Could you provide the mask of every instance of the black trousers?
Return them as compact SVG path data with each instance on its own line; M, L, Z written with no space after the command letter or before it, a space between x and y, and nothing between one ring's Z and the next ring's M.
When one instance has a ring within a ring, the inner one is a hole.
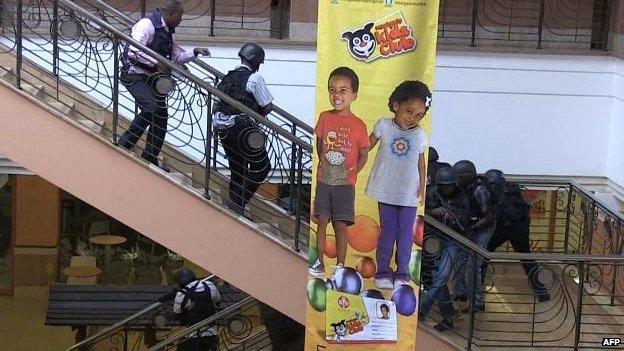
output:
M218 133L219 138L223 146L228 162L231 174L229 189L230 201L241 210L247 204L260 185L266 178L270 171L271 165L268 154L266 150L266 145L255 149L249 146L247 142L247 138L250 134L261 132L259 128L252 122L244 118L237 118L237 122L231 127Z
M530 253L531 251L529 234L530 232L530 219L519 221L510 221L504 224L502 223L498 223L495 231L488 244L487 251L494 251L507 241L509 241L516 252L521 253ZM538 280L538 266L534 261L524 260L522 264L525 271L528 277L531 288L537 293L546 294L546 290L542 283Z
M219 351L219 343L218 336L205 336L203 337L190 338L181 343L177 347L177 351Z
M157 164L157 157L162 147L167 130L168 111L167 110L167 100L166 96L156 94L149 81L147 75L139 74L129 74L123 77L124 85L133 97L140 111L135 117L130 127L118 140L118 144L130 150L148 128L146 143L146 147L141 156L150 163Z

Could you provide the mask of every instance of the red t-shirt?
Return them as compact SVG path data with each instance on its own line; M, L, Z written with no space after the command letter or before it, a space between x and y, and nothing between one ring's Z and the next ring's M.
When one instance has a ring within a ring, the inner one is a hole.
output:
M367 128L364 122L359 118L353 114L345 115L341 115L332 111L325 111L320 114L314 133L322 142L322 146L321 155L319 155L319 164L317 176L318 181L331 185L355 185L357 180L357 174L355 170L359 157L359 151L362 149L368 149L369 143Z

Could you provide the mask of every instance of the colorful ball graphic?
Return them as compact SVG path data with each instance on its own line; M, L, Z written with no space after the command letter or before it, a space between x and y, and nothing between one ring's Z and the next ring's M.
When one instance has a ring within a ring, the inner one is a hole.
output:
M414 224L413 238L413 242L417 245L421 247L422 247L424 235L424 218L421 216L417 216L416 220Z
M357 270L363 278L368 278L366 279L373 277L376 271L376 265L373 259L369 257L362 257L357 261L356 266Z
M355 216L355 223L351 226L348 227L348 234L347 239L350 246L357 251L362 252L369 252L376 248L380 232L379 225L370 217L362 215Z
M373 289L368 289L370 290L365 290L361 295L362 297L366 297L376 299L385 300L384 296L380 291Z
M421 263L422 254L421 250L416 250L411 253L408 269L411 279L415 284L420 285Z
M332 277L331 282L336 290L342 292L350 294L356 295L360 294L363 284L362 276L354 269L350 267L338 267Z
M417 305L417 299L415 293L413 289L410 285L400 285L393 290L391 301L395 302L398 313L404 316L410 316L416 311Z
M327 288L325 282L321 279L315 278L310 280L307 286L307 294L308 300L310 304L316 311L320 312L324 312L326 308L326 294Z
M330 258L334 258L337 256L336 245L336 240L335 236L331 236L327 235L326 238L324 255Z

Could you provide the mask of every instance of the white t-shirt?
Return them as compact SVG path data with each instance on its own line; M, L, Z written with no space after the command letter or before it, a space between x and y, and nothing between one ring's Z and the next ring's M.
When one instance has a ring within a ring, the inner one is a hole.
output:
M376 123L373 130L374 136L379 139L378 150L373 168L369 177L366 189L366 194L380 202L395 205L417 207L419 202L418 195L420 184L420 176L418 168L419 155L425 152L427 141L425 133L420 126L409 130L400 129L391 118L381 118Z

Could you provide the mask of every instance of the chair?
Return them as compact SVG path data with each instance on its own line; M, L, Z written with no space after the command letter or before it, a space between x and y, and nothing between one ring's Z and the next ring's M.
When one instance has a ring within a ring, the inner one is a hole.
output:
M72 256L70 263L70 267L96 267L96 258L93 256ZM97 285L97 275L95 275L91 277L83 277L67 276L67 285Z

